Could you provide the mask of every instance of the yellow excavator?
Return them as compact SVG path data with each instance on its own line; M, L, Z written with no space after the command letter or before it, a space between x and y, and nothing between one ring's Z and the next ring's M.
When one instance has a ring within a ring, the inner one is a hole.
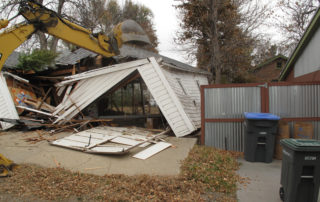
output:
M136 41L137 42L145 44L150 44L149 39L142 28L134 20L127 20L115 26L113 30L107 36L103 33L93 33L85 28L80 26L65 19L60 16L55 12L47 8L33 0L25 0L20 2L18 14L15 17L20 15L24 17L26 21L6 29L12 19L8 20L0 19L0 45L0 72L9 55L24 42L30 38L35 32L40 31L56 37L80 47L84 48L106 57L111 57L119 54L119 50L123 43ZM10 160L5 158L4 156L0 154L0 176L7 176L10 171L17 166Z
M5 177L11 174L9 173L14 170L14 169L18 167L18 165L17 165L10 160L5 157L4 156L0 154L0 177Z
M22 23L13 26L0 33L0 72L8 56L24 42L32 36L36 31L40 31L56 37L80 47L84 48L106 57L111 57L119 54L119 50L123 43L135 41L146 44L150 44L149 39L139 24L132 20L127 20L115 26L113 30L107 36L103 33L93 33L85 28L80 26L65 19L60 16L55 12L47 8L33 0L25 0L20 2L18 15L14 16L16 17L20 15L24 17L26 21ZM0 19L0 30L7 27L9 23L12 19L8 20Z

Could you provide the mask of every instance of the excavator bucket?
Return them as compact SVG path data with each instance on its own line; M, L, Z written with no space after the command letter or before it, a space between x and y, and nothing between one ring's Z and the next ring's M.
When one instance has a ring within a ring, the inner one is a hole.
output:
M10 160L6 158L2 155L0 153L0 177L5 177L10 175L11 171L12 171L19 166L17 165Z
M130 42L135 42L147 44L151 44L149 38L143 29L138 23L133 20L126 20L124 21L118 25L120 29L119 31L121 32L121 40L123 43Z

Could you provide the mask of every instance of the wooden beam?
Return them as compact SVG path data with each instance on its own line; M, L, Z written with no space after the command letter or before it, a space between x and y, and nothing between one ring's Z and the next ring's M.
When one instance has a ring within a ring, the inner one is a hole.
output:
M47 98L52 89L52 87L50 87L48 91L47 91L45 95L41 100L39 105L36 109L38 110L42 108L41 107L43 103Z
M145 110L144 105L145 105L143 93L143 82L141 76L139 80L140 80L140 86L141 100L142 110L143 114L145 114Z
M132 114L135 114L134 105L135 101L134 92L134 83L133 82L131 83L132 89Z
M124 109L124 104L123 91L123 86L121 89L121 109L122 113Z
M118 112L120 112L120 110L118 106L115 102L111 96L111 102L115 107Z

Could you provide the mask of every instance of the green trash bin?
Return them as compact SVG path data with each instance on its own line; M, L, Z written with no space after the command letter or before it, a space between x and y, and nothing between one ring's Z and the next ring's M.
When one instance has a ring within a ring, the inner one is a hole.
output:
M280 197L283 201L288 202L317 202L319 190L320 178L320 141L308 139L283 139L279 141L283 148L283 155L281 173L281 180Z

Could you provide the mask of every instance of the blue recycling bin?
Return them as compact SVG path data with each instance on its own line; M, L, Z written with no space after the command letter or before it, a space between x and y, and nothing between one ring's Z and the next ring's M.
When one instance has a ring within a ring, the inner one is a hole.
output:
M274 149L275 141L275 136L277 133L278 122L280 119L280 117L273 114L267 113L253 113L245 112L245 132L244 153L244 157L246 161L253 162L260 162L271 163L273 158Z

